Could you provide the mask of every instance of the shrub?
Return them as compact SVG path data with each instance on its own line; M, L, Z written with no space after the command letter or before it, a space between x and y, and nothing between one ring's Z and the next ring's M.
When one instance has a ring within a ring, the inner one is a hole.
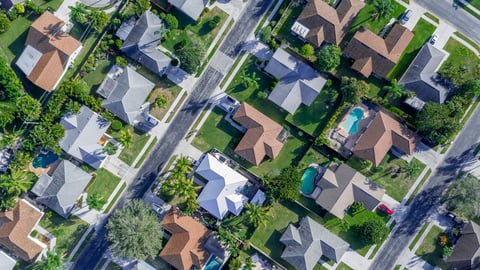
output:
M128 61L123 57L119 56L117 56L115 60L116 60L116 64L121 67L126 67L128 65Z
M268 96L268 94L267 93L263 91L259 91L257 95L258 97L262 99L266 99Z
M272 32L272 28L271 26L267 26L261 31L260 36L260 40L267 44L271 42Z
M365 208L362 202L354 202L351 206L350 211L352 215L354 215L365 209Z
M15 20L18 16L18 15L15 9L11 10L7 13L8 20L9 19L11 21Z
M308 44L305 44L305 45L301 47L300 52L303 55L308 57L313 55L315 51L312 45Z
M217 27L221 20L221 17L217 15L213 17L208 23L209 27L212 29L216 27Z
M179 62L178 59L174 58L173 60L172 58L171 64L174 66L178 66Z
M17 4L15 4L14 7L17 13L19 14L23 14L25 12L25 8L23 4L19 3Z
M112 130L117 131L117 132L123 127L122 123L118 120L117 121L116 119L112 121L111 126Z
M124 42L120 39L116 39L118 40L115 40L115 44L118 49L120 49L122 47L123 43Z
M178 21L176 17L171 14L167 14L165 18L165 20L168 25L170 29L177 29L178 27Z

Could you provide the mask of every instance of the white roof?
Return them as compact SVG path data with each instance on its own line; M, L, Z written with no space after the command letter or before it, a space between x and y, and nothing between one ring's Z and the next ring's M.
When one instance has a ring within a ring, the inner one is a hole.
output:
M291 28L291 31L300 36L303 38L305 38L309 31L309 29L297 21L296 21Z
M19 58L16 63L19 68L27 75L25 76L29 76L32 71L37 64L38 60L39 61L43 54L41 52L29 45L27 45L27 46L24 50Z
M197 200L200 206L218 219L222 219L229 211L237 216L241 212L245 203L248 202L248 197L242 194L241 192L248 180L248 179L231 168L226 164L221 162L210 154L206 154L202 160L196 171L196 173L207 180L208 182L202 191Z
M15 267L16 263L16 261L8 255L1 250L0 251L0 268L3 270L11 270Z

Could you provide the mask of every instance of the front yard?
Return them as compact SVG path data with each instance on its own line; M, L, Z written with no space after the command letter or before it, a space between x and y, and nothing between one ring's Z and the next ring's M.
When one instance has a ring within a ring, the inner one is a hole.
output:
M86 189L89 197L94 196L97 194L102 200L101 206L103 206L119 183L121 179L105 169L101 168L95 172L95 177Z
M67 220L52 211L50 211L51 217L44 216L39 225L45 229L53 234L57 239L55 250L60 254L69 255L77 243L83 235L88 227L87 223L77 217L72 215Z
M378 167L369 169L365 168L365 162L357 157L353 157L347 161L347 164L361 173L385 189L387 194L396 200L401 202L406 194L417 178L424 169L426 165L414 158L412 160L410 165L404 160L395 156L390 151L384 158ZM413 167L415 169L410 168L410 176L408 172L408 166Z
M444 49L450 53L450 54L446 61L442 65L439 70L440 75L446 74L450 66L450 70L451 77L457 77L461 80L468 81L480 77L480 59L470 50L462 44L451 37L444 48Z
M159 120L162 120L175 100L179 94L181 92L182 88L174 83L167 79L158 79L155 83L156 85L154 90L150 94L147 100L152 104L158 96L162 96L166 97L168 101L163 107L153 106L150 107L150 114Z
M25 46L25 43L28 32L29 27L38 16L28 11L27 11L24 16L20 16L12 22L10 22L10 28L4 33L0 35L0 47L4 52L8 59L11 63L19 57Z
M119 159L123 161L127 164L131 166L149 139L150 136L147 134L138 134L130 125L129 129L131 132L133 136L132 142L130 146L123 149L119 156Z
M443 250L439 243L439 238L444 232L442 229L436 226L433 226L418 249L415 252L415 254L430 264L435 267L436 266L442 269L449 269L448 265L445 262L442 258Z
M414 59L418 53L425 43L429 40L436 28L436 27L425 20L421 18L413 30L414 36L402 54L398 62L390 72L387 76L390 79L395 79L399 80L410 64Z

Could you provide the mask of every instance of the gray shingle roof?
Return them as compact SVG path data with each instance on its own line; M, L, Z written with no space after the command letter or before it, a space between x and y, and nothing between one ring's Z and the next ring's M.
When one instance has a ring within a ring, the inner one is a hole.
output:
M401 84L405 84L405 89L416 93L417 97L425 102L433 101L434 102L443 103L449 94L449 90L444 85L440 84L439 76L437 71L446 55L445 53L428 43L426 43L417 55L399 82Z
M295 112L302 103L308 106L310 106L322 89L327 80L319 74L312 68L286 52L282 49L277 49L264 70L280 80L279 82L269 96L269 100L270 100L287 111L291 114L294 114Z
M42 174L31 190L34 194L38 196L36 200L45 205L57 213L67 219L77 200L88 184L92 177L92 176L70 162L65 160L60 163L51 176L46 174Z
M171 59L156 48L161 39L161 32L164 27L159 17L155 15L150 11L146 11L138 20L133 28L125 39L121 49L124 53L158 75L162 75L170 64Z
M142 115L142 110L141 108L155 84L145 78L127 65L119 76L111 76L107 75L99 89L101 91L103 84L108 84L108 87L112 87L102 104L102 106L124 121L129 124L134 124L134 120L138 119Z
M452 253L447 260L447 262L452 268L461 269L478 269L480 266L480 226L473 222L468 222L464 227L461 236L457 242Z
M65 152L74 157L85 162L95 168L99 168L106 156L103 152L103 147L98 142L107 130L110 125L108 121L87 107L83 105L77 114L71 114L69 113L63 116L60 123L65 129L65 136L59 141L60 146Z
M300 222L299 228L297 228L290 224L285 233L280 240L286 246L281 256L285 260L288 262L298 270L312 270L321 257L321 256L325 256L333 261L338 262L349 247L349 244L337 236L332 233L309 217L304 217ZM299 244L291 240L296 238L296 234L300 235L301 243Z
M15 268L16 262L13 258L9 256L1 250L0 251L0 266L2 266L2 270L11 270Z
M169 3L174 6L181 11L191 18L196 21L200 16L206 5L208 1L206 0L170 0Z

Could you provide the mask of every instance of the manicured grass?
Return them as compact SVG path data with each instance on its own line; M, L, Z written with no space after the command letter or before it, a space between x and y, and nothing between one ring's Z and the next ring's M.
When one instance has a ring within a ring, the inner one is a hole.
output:
M180 109L188 95L187 92L184 92L172 111L171 110L170 114L166 120L166 123L169 123L173 118L178 110Z
M63 0L33 0L31 1L42 8L47 9L57 10L63 2Z
M289 122L300 129L315 137L321 133L332 116L338 108L339 96L337 89L340 87L337 85L332 85L329 87L325 87L316 98L313 103L309 106L302 104L297 110L294 115L289 114L286 119Z
M88 186L86 192L88 192L89 196L93 196L95 194L99 194L103 199L108 200L108 199L115 188L116 188L120 181L120 178L116 176L110 172L102 168L96 171L96 176L92 183Z
M429 223L424 223L424 224L413 240L410 244L409 246L409 250L412 250L416 244L427 228Z
M143 162L146 158L150 152L156 144L158 140L159 139L155 137L148 146L147 148L140 159L139 159L135 165L135 168L139 168L143 163Z
M477 9L480 10L480 0L465 0L468 2Z
M415 252L415 254L433 266L437 266L443 269L450 269L442 258L443 250L439 243L439 236L444 233L443 229L436 226L433 226L420 246Z
M439 18L432 14L428 12L425 12L424 15L429 18L433 21L437 23L437 25L440 21Z
M462 80L468 81L480 77L480 61L476 54L464 46L464 45L452 38L450 38L447 43L444 49L450 53L450 55L447 59L442 65L439 72L443 74L448 66L456 67L459 71L459 76L461 76Z
M88 73L87 72L83 78L83 79L91 89L92 92L95 92L100 85L111 68L115 63L115 58L111 56L108 56L108 60L107 58L101 60L97 60L96 66L95 70L92 71Z
M426 165L414 158L411 162L415 162L419 168L417 173L410 177L403 169L407 164L406 161L393 155L389 152L385 157L377 168L368 170L364 168L363 161L356 157L351 158L347 163L350 166L354 168L385 189L387 194L388 194L397 201L401 202L406 194L421 172L422 172Z
M460 0L455 0L453 1L457 4L473 16L480 20L480 14L479 14L473 10L473 9L459 1Z
M432 172L431 168L430 170L429 168L427 172L424 176L420 182L417 186L414 191L408 199L406 203L406 205L410 204L410 203L414 198L416 195L421 189L425 183L427 179L428 179Z
M28 32L29 27L38 16L32 13L27 12L25 16L20 16L12 22L10 22L10 26L8 30L4 33L0 35L0 47L4 52L6 56L11 63L16 60L20 55L25 47L24 43L25 43Z
M343 262L339 262L341 263L336 267L336 270L352 270L354 269L348 266L348 265Z
M141 135L136 132L137 131L132 131L133 138L131 144L128 148L124 148L120 154L119 159L123 161L127 164L131 166L133 162L144 147L147 142L149 138L149 135L145 134ZM130 128L130 130L132 129L134 128Z
M229 85L226 90L227 94L231 95L240 102L247 102L258 110L274 120L278 123L283 124L288 113L280 111L279 107L267 99L258 97L258 93L267 89L272 85L272 79L256 67L254 56L249 55ZM242 82L242 74L244 70L247 75L251 77L254 72L258 80L258 87L253 86L248 88L245 87Z
M320 164L324 164L329 162L329 159L312 147L308 149L308 150L300 162L300 166L303 167L305 167L311 164L312 163Z
M475 42L466 36L459 32L454 32L455 35L466 42L472 46L479 52L480 52L480 46Z
M213 148L220 150L222 152L226 152L230 149L234 149L236 145L239 141L243 135L243 133L236 129L229 123L224 119L226 113L218 107L215 107L210 114L201 128L198 132L192 143L192 145L205 152Z
M121 187L117 192L113 198L110 202L108 206L105 210L104 213L108 213L115 204L118 199L121 195L122 193L125 189L127 185L126 183L123 183Z
M284 11L281 18L275 28L273 34L284 43L288 43L291 48L298 51L305 43L299 39L291 33L291 28L298 17L303 10L305 5L289 5L289 8Z
M414 59L417 54L423 46L429 39L432 35L436 28L435 26L423 19L420 19L416 25L413 30L414 36L402 54L398 62L390 72L387 76L390 79L400 79L403 74L407 69L410 64Z
M56 244L55 248L58 253L67 255L73 250L77 243L83 235L88 227L88 224L84 221L80 219L75 216L70 216L67 220L52 211L53 215L49 218L44 217L40 222L40 226L42 227L51 233L56 237Z

